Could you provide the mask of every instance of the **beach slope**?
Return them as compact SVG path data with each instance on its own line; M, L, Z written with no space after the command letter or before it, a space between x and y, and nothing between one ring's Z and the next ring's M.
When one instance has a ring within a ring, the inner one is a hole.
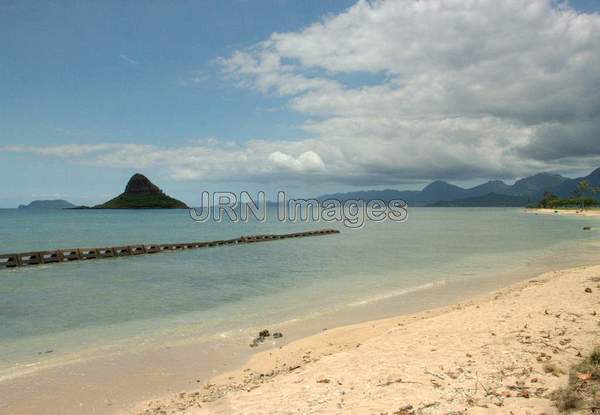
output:
M337 413L380 414L496 414L557 413L549 394L566 383L570 366L580 361L598 342L600 315L600 265L548 273L472 301L437 310L328 330L314 336L256 354L240 370L219 376L197 390L141 404L129 413L149 415L170 413L183 414L242 414Z

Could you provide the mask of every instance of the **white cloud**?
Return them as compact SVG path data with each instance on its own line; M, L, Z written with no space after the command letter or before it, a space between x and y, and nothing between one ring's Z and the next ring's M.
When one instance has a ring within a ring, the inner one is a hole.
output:
M135 60L128 56L129 55L124 54L120 54L119 57L125 62L132 65L137 65L138 63L139 62Z
M281 153L275 149L286 147L284 143L259 140L254 140L241 144L230 142L224 142L211 138L193 140L190 145L182 147L160 147L152 145L104 143L91 145L82 144L33 146L16 145L0 147L0 152L15 152L63 158L81 165L111 168L144 169L153 167L166 169L175 180L191 180L200 179L206 181L235 180L241 181L258 180L269 180L274 173L303 173L308 174L324 172L324 163L315 151L305 149L308 142L297 143L296 148L289 148L290 154Z
M359 185L390 184L439 178L458 179L513 177L543 170L586 169L599 161L600 93L600 15L580 13L550 0L383 0L361 1L341 14L325 19L297 32L275 33L264 41L217 60L226 78L237 86L285 98L288 109L308 117L302 127L312 139L278 141L254 140L243 143L223 143L217 140L196 141L185 147L171 148L132 144L109 144L44 147L4 147L4 151L25 151L46 155L66 157L80 163L117 167L164 166L179 180L327 180Z
M324 170L325 168L324 164L319 155L313 151L308 151L304 152L297 157L296 158L292 156L279 151L275 151L268 156L269 161L273 162L277 166L285 170L288 170L296 172L315 172Z
M273 34L269 39L222 60L224 71L242 86L289 97L288 108L315 118L303 126L321 146L329 147L331 158L323 157L325 166L337 165L345 180L360 182L399 182L411 177L427 179L522 175L543 168L553 169L568 168L573 162L573 156L583 156L597 163L600 149L595 143L600 122L600 15L579 13L564 5L557 6L549 0L473 0L388 0L370 2L360 1L346 12L314 24L299 32ZM352 76L352 82L342 82Z
M189 87L198 86L210 81L211 79L210 75L205 71L199 70L190 72L186 77L182 78L177 81L177 85L184 87Z
M116 144L77 144L73 145L69 144L65 145L36 146L18 145L12 145L0 147L0 151L8 152L27 153L35 154L45 156L54 156L70 158L75 158L91 154L95 154L99 152L122 149L124 145Z

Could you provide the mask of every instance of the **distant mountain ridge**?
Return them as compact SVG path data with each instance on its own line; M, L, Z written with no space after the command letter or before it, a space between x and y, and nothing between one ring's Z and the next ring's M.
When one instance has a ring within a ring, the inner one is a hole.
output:
M572 179L557 174L541 173L517 180L513 185L509 185L499 180L493 180L471 188L463 188L441 180L434 181L420 191L409 190L403 191L390 189L361 191L323 195L318 197L319 200L336 199L343 201L352 199L361 200L369 200L380 199L386 201L397 199L405 200L411 206L522 206L540 201L545 192L551 192L562 198L571 197L581 180L587 180L593 188L600 186L600 167L587 176Z
M65 200L58 199L56 200L35 200L27 205L19 205L17 209L65 209L74 208L75 205Z
M530 199L524 196L518 196L490 193L485 195L447 201L447 200L435 202L427 205L429 207L521 207L527 205L530 201Z
M535 198L542 196L545 191L550 191L560 185L567 181L572 180L557 174L540 173L516 181L510 188L507 194L518 196L525 196ZM575 189L577 181L573 185L573 190Z

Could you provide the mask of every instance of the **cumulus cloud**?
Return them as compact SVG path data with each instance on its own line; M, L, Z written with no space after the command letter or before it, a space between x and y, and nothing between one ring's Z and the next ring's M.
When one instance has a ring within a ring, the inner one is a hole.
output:
M324 170L324 164L319 155L313 151L307 151L301 154L297 158L279 151L276 151L268 155L268 159L275 165L285 170L289 170L297 172L303 172L320 171Z
M174 180L188 180L221 181L227 180L250 181L263 181L272 179L275 174L300 173L308 175L322 173L325 166L319 155L314 151L305 149L309 142L300 143L296 148L289 148L290 154L282 153L276 149L284 147L284 143L259 140L254 140L241 144L220 141L214 138L193 140L190 145L183 147L161 147L152 145L107 143L89 145L83 144L34 146L18 145L0 147L0 152L15 152L63 158L81 165L111 168L145 169L154 167L167 169Z
M272 34L269 39L222 60L224 71L240 85L289 97L288 107L315 119L302 126L330 149L331 158L322 158L325 165L344 166L356 182L399 182L411 177L430 178L504 177L522 175L543 168L558 169L571 166L578 155L597 162L600 150L597 144L600 116L600 15L577 13L567 5L545 0L468 1L460 0L389 0L372 2L360 1L344 13L314 24L299 32ZM379 76L382 82L373 84L368 76ZM352 83L342 82L349 76L354 76Z
M595 168L600 160L600 15L577 12L567 4L551 0L378 0L369 2L362 0L341 14L328 17L297 32L275 33L261 42L217 60L227 82L269 96L284 97L287 110L303 114L307 119L301 126L311 139L271 141L253 140L243 143L199 142L175 149L132 144L115 145L111 144L33 148L5 147L3 151L27 151L48 155L68 157L82 163L127 167L167 166L176 179L261 180L280 178L342 182L357 185L392 184L434 179L512 178L540 171Z

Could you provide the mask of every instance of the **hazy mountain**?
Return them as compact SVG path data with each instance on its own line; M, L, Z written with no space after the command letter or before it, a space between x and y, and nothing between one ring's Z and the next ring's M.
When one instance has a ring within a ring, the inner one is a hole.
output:
M453 185L441 180L437 180L429 184L421 191L418 200L423 203L428 203L439 200L452 200L467 197L467 190L458 186Z
M485 195L492 193L499 194L507 194L507 193L511 187L502 181L500 180L493 180L474 187L466 190L468 191L470 197Z
M69 202L61 199L56 200L35 200L27 205L19 205L18 208L21 209L64 209L73 208L76 206Z
M401 191L390 189L383 190L376 190L360 191L344 193L338 193L319 196L317 199L320 200L334 199L342 201L355 199L356 200L378 200L389 201L395 199L400 199L408 201L413 201L420 195L421 191Z
M533 198L537 198L544 195L542 194L546 191L550 191L563 183L569 179L557 174L541 173L521 179L516 181L514 185L510 187L508 194L519 196L527 196Z
M454 200L452 201L440 201L427 205L431 207L519 207L527 205L529 201L529 198L525 196L515 196L503 194L490 193L485 195Z
M587 176L573 179L555 174L541 173L517 180L513 185L509 185L499 180L493 180L471 188L464 188L439 180L434 181L420 191L400 191L391 189L362 191L325 195L318 197L319 200L336 199L343 201L351 199L368 200L380 199L386 201L394 199L401 199L413 206L522 206L539 201L545 192L550 192L562 197L571 197L577 188L578 183L582 180L588 180L591 186L600 188L600 167Z
M577 188L578 183L582 180L587 180L592 187L600 187L600 167L591 173L587 176L573 179L568 179L563 182L559 185L552 189L552 193L553 193L562 198L571 197Z

